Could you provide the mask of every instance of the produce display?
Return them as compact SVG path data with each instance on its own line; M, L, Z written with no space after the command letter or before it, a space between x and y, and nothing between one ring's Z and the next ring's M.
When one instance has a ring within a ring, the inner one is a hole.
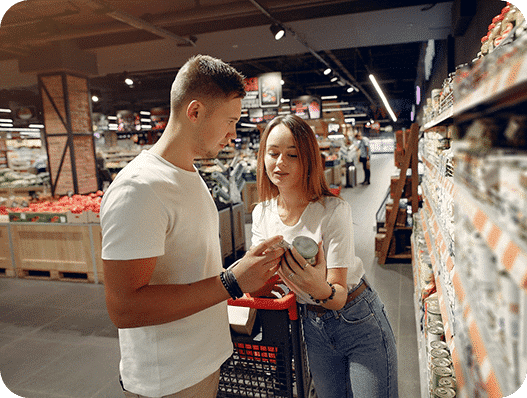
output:
M86 195L80 195L64 196L58 199L54 198L48 198L17 204L17 206L0 206L0 216L6 216L10 222L39 222L62 223L99 223L99 218L100 204L102 199L103 191L99 191Z
M49 173L45 172L37 174L34 174L26 172L17 172L12 170L8 168L0 168L0 188L18 188L36 186L49 185L50 180Z

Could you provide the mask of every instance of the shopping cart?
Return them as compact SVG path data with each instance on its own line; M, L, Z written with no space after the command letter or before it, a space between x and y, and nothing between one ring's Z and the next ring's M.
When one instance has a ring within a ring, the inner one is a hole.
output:
M231 330L231 334L234 347L234 354L222 365L218 393L217 397L234 398L242 397L265 398L316 398L307 360L307 356L294 293L290 292L282 298L256 298L248 296L235 300L229 300L229 305L254 308L258 310L252 336L239 334Z

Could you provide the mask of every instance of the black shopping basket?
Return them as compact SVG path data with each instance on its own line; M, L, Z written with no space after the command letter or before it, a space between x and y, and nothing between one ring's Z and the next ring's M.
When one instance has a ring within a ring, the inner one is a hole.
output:
M231 334L234 347L234 354L222 365L218 393L217 397L233 398L242 397L267 398L316 398L310 375L295 295L291 292L281 298L254 298L248 295L236 300L229 300L229 305L254 308L258 310L252 336L235 333L232 329Z

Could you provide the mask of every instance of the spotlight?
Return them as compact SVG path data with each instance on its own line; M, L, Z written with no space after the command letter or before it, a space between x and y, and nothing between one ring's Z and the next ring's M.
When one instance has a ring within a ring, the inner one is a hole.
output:
M124 81L127 85L132 86L134 83L134 81L130 78L126 78Z
M331 68L326 68L328 69L325 69L323 73L327 76L328 75L332 72Z
M92 100L93 102L97 102L99 101L99 97L96 95L92 95Z
M285 29L279 25L277 24L272 24L270 27L270 29L274 37L277 41L281 39L281 38L285 36Z
M339 78L335 76L331 78L331 82L336 82L338 79Z

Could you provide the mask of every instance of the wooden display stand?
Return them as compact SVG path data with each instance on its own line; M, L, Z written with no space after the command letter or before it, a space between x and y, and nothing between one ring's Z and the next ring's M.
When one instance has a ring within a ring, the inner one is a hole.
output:
M10 223L16 271L18 277L27 278L44 278L54 280L76 281L95 282L92 254L92 243L90 237L89 225L77 225L69 224L57 225L45 223Z
M411 196L412 212L416 212L418 207L418 202L417 187L419 182L418 177L418 159L417 155L418 151L419 127L415 122L411 127L409 138L404 149L404 156L401 162L400 174L397 182L392 190L393 196L394 209L398 208L399 203L403 194L404 189L407 184L407 169L411 166ZM378 264L385 264L388 257L395 260L411 259L411 254L395 254L394 245L397 243L392 240L399 212L397 211L391 211L386 214L385 234L381 242L376 243L380 246L378 258ZM410 232L412 230L407 228Z
M42 222L11 222L0 224L0 277L15 277L27 279L52 280L92 283L104 283L103 261L101 257L102 245L102 233L100 224L94 223L63 223L59 224ZM231 216L231 206L219 211L220 229L220 239L223 263L227 266L245 253L245 214L243 202L232 206L232 220Z
M246 182L242 192L242 196L244 204L246 214L251 214L254 208L258 201L257 185L255 181Z
M219 211L220 235L220 241L222 254L222 258L224 265L228 265L227 263L229 259L234 260L238 259L238 252L245 250L245 215L244 204L239 203L232 206L232 225L231 222L231 208L228 207Z
M0 276L11 277L15 276L15 270L12 263L12 253L10 245L9 236L9 225L0 225Z

